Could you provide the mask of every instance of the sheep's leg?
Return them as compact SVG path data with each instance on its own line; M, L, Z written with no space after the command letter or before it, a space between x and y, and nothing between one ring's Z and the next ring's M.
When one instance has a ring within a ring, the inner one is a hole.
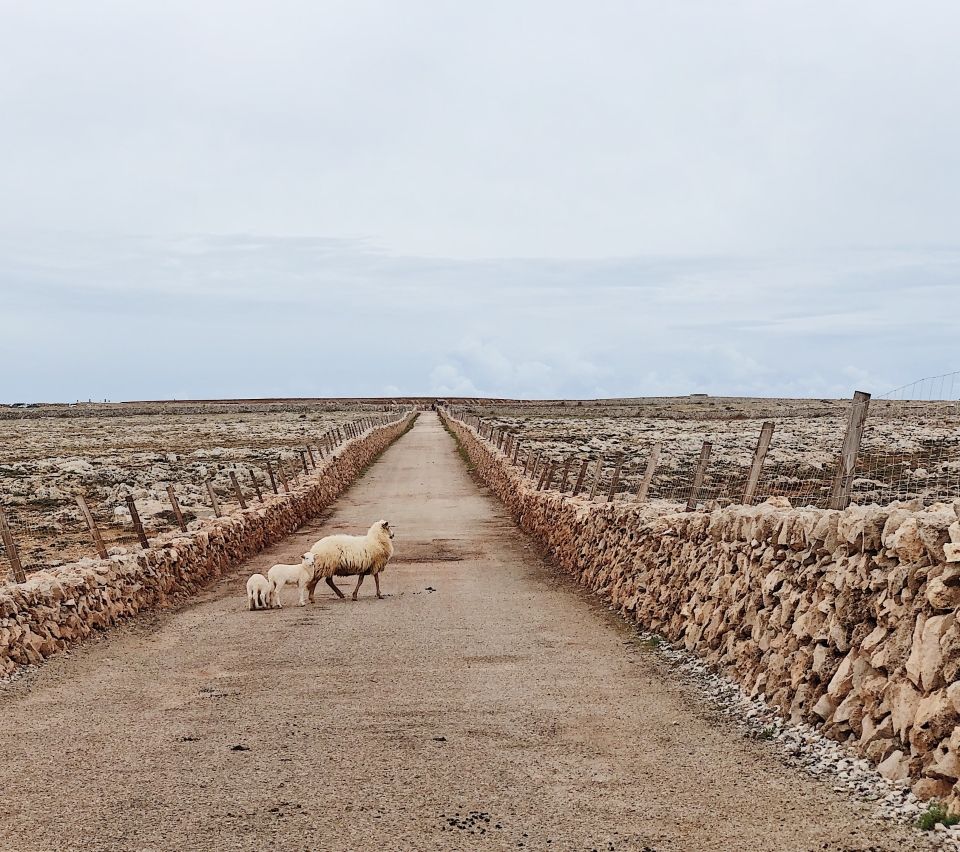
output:
M315 576L310 579L307 584L308 596L309 602L314 602L314 595L317 584L318 585L320 578Z
M252 611L256 609L255 602L255 597L253 593L248 593L248 602L249 610Z
M337 595L340 599L345 599L345 596L342 592L334 582L332 577L326 577L326 582L330 587Z
M376 597L379 599L383 599L380 588L379 577L379 573L374 573L373 575L375 583L376 589Z
M365 574L361 573L358 577L357 583L355 588L352 594L352 600L357 602L358 596L358 592L361 585L364 579Z

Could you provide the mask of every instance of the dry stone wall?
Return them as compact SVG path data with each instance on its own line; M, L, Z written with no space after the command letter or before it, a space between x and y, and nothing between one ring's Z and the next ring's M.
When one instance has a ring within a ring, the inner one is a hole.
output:
M855 507L842 511L791 507L783 497L755 506L733 506L709 512L682 513L648 504L599 504L555 492L539 492L496 450L462 422L446 419L480 476L507 505L521 527L541 542L561 566L616 607L624 616L698 654L739 681L752 696L761 695L791 720L819 724L826 735L851 744L888 778L909 781L918 797L943 799L960 814L960 630L956 619L960 595L960 501L924 509L906 504Z
M416 415L411 413L397 422L371 430L343 445L288 494L270 495L264 503L214 519L195 522L195 531L165 533L151 540L149 549L133 553L123 552L105 560L88 559L31 574L25 583L0 585L0 675L7 675L21 665L40 663L45 658L138 612L163 606L176 598L194 593L248 557L283 538L325 508L349 486L380 453L412 426Z

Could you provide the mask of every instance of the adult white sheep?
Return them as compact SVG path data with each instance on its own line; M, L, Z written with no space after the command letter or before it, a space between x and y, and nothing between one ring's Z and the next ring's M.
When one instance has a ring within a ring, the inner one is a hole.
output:
M358 592L365 576L372 573L376 586L376 597L382 599L379 580L379 575L393 554L393 533L386 520L379 520L371 526L365 536L338 534L328 536L315 543L307 553L313 556L314 573L307 585L309 600L313 603L315 587L322 578L341 599L345 597L333 580L334 576L359 576L352 597L353 601L357 600Z

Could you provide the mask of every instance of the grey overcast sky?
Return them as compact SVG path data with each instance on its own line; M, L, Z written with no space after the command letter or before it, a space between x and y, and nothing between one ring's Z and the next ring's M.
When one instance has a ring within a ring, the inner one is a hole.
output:
M0 401L416 393L569 396L672 394L847 395L857 388L879 393L922 376L960 369L960 5L952 0L657 0L487 0L470 4L443 0L269 0L88 0L84 3L0 1L0 289L3 306Z

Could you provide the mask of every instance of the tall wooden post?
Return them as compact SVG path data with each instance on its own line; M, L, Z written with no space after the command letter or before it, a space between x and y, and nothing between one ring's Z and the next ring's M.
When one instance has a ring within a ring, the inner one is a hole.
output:
M243 496L238 480L234 471L230 471L229 476L235 496L241 508L246 509L247 505Z
M753 502L767 452L771 443L774 430L774 422L767 421L763 424L744 491L742 501L744 505L751 505Z
M693 482L688 499L686 507L686 511L694 511L697 505L697 499L702 486L712 449L712 442L704 441L702 446L700 455L695 472Z
M19 556L17 548L3 512L2 507L0 507L0 533L11 569L11 573L15 582L20 583L25 582L26 578Z
M248 470L248 474L256 494L260 503L264 503L264 498L258 481L252 470Z
M514 441L513 452L513 457L512 462L513 466L517 466L518 462L518 456L521 442L518 439Z
M131 495L127 495L125 500L128 510L130 513L132 522L142 549L149 549L149 543L142 524L134 499Z
M221 510L218 498L213 487L212 481L208 479L205 484L211 503L214 513L217 518L221 517Z
M316 463L314 455L309 445L310 444L306 445L306 450L308 454L311 465L313 469L316 469Z
M561 477L558 488L561 494L565 492L567 486L570 466L572 462L572 456L568 456L565 460L562 470Z
M866 418L871 397L869 393L857 391L854 395L849 412L846 432L831 492L830 509L843 509L850 505L852 485Z
M620 473L622 465L622 457L617 459L617 463L614 469L607 498L607 502L613 502L615 498L616 490L619 480Z
M597 462L597 466L595 476L589 498L592 501L596 496L600 483L603 464L602 457Z
M299 454L302 462L303 470L305 476L309 475L309 469L307 459L307 454L305 450L299 450Z
M557 465L555 461L551 459L545 469L545 478L543 482L543 490L550 490Z
M83 495L76 495L76 501L80 509L92 538L99 557L103 559L108 558L108 554L99 530Z
M289 484L286 473L283 463L282 456L278 460L278 466L283 486L285 493L290 493L290 489Z
M275 474L270 461L266 461L266 465L271 486L273 491L275 495L279 494L278 488L276 480Z
M578 495L582 487L583 483L589 464L589 459L583 459L581 465L572 493L573 496Z
M542 489L550 463L545 462L545 463L538 481L537 488L538 491L542 490Z
M658 463L661 451L661 444L657 442L652 449L648 460L643 478L637 492L637 499L642 502L646 500L654 475L656 467Z
M187 532L187 526L173 486L171 483L166 489L171 506L179 527L183 532Z

